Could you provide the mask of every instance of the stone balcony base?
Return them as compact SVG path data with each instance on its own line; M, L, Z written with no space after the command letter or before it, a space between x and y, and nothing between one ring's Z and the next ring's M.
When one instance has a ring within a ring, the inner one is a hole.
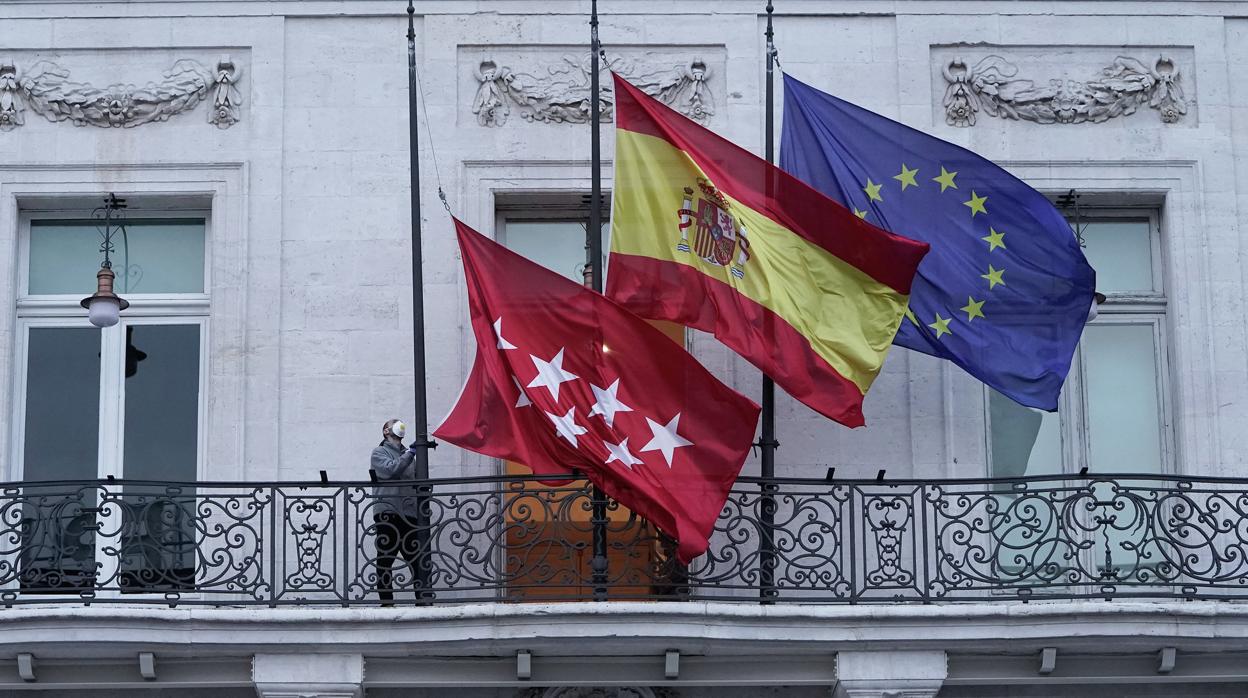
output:
M162 608L59 605L0 610L0 687L84 689L82 665L92 665L90 687L253 687L263 696L358 696L362 690L447 687L520 688L535 686L664 686L673 688L795 686L824 687L846 697L930 696L959 687L1049 684L1055 686L1144 683L1203 684L1248 684L1248 604L1201 602L1149 603L1095 602L828 606L689 603L482 604L416 608ZM137 658L141 652L154 656L154 677L142 677ZM14 656L29 654L35 678L23 678Z

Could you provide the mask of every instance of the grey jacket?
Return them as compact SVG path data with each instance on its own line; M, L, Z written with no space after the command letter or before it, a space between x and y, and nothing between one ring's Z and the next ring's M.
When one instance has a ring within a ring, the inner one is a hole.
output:
M397 446L384 439L372 452L369 466L376 474L379 482L374 488L374 495L377 501L376 513L396 512L409 517L415 518L418 512L416 501L416 491L411 485L403 486L380 484L384 481L409 481L415 479L415 472L412 464L414 455L411 451Z

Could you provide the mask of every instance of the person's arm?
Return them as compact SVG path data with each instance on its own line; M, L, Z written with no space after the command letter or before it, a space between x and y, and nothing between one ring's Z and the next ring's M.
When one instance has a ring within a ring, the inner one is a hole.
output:
M400 465L398 478L404 480L412 480L416 479L415 465L414 462L415 451L409 448L397 459Z
M371 459L371 467L380 479L399 479L414 458L414 453L408 449L398 456L393 456L390 451L382 447L378 447L373 451Z

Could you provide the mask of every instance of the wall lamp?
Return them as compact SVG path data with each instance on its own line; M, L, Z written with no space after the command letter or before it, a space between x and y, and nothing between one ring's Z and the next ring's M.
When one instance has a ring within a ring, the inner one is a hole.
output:
M119 322L119 313L129 307L129 302L114 293L115 274L112 269L111 254L114 250L113 236L120 232L124 237L126 233L122 211L126 208L126 202L110 192L103 206L94 210L92 216L97 220L102 220L103 226L101 230L102 242L99 250L105 255L101 267L97 274L97 289L95 293L81 301L82 308L87 309L89 322L96 327L101 328L111 327Z

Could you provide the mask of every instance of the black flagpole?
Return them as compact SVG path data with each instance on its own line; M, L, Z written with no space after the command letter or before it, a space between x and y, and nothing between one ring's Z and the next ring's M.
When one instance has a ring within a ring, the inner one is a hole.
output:
M426 378L423 291L423 266L422 252L417 103L418 83L416 68L414 17L415 13L413 0L408 0L407 13L408 17L407 40L408 44L410 181L411 193L411 221L413 320L413 335L414 407L413 426L415 430L412 445L416 447L413 460L416 478L423 481L429 478L429 449L433 444L429 441L426 395ZM427 503L418 498L418 543L421 556L414 572L417 597L422 598L422 590L427 588L430 572L426 561L427 517Z
M599 76L599 61L600 47L598 32L597 0L591 0L591 16L590 20L591 38L591 167L591 187L589 221L587 229L588 266L593 290L601 293L603 289L601 218L601 172L600 127L601 112ZM596 485L592 491L592 522L593 554L591 562L594 600L607 600L607 497Z
M763 496L761 502L760 571L760 596L763 603L771 603L777 593L774 587L775 554L774 533L775 503L774 498L775 450L778 445L775 429L775 382L764 374L762 388L761 436L758 444L761 450L760 474L763 479ZM774 165L774 76L775 54L772 15L774 10L772 1L768 0L766 7L767 19L765 34L766 42L765 131L765 159ZM768 187L772 183L769 176Z
M590 276L593 290L601 293L603 289L603 276L600 269L602 252L601 227L601 163L600 130L601 107L600 102L600 77L597 0L591 0L591 93L592 97L591 118L591 188L588 237L588 264L592 272Z

